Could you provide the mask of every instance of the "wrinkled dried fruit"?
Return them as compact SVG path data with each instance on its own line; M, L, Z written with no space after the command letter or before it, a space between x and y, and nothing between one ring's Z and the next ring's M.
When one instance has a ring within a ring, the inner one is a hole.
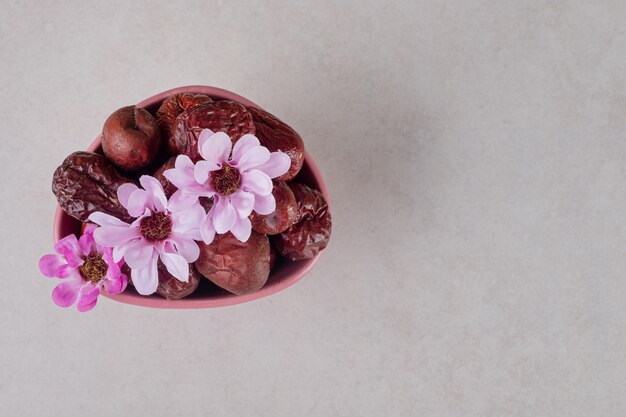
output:
M281 151L287 154L291 160L291 165L289 171L276 179L287 181L293 179L298 173L302 167L304 160L304 144L300 135L289 126L273 115L263 110L253 107L246 107L252 116L256 130L256 135L259 140L261 145L266 147L270 152Z
M273 242L281 254L292 261L310 258L315 256L326 247L329 241L332 226L331 219L326 200L320 192L302 184L292 182L290 186L295 196L298 206L298 217L295 224L284 232L275 236Z
M174 168L175 164L176 157L172 157L167 160L164 164L153 173L153 177L157 179L161 184L164 190L166 196L169 198L177 189L163 174L166 170Z
M167 97L162 103L156 113L156 119L162 133L163 145L168 153L174 155L178 153L176 145L173 139L173 134L176 126L175 122L177 117L184 111L202 104L209 103L213 101L209 96L203 94L189 93L178 93Z
M199 241L200 257L195 263L197 270L205 277L217 285L235 294L240 295L251 293L261 288L267 280L270 270L270 245L267 236L252 231L251 235L247 242L240 242L230 233L216 235L214 240L209 246Z
M105 156L121 169L128 171L134 171L145 167L154 161L161 147L161 133L154 117L147 110L134 106L128 106L119 109L109 116L105 122L102 133L102 146Z
M160 295L169 300L174 300L181 299L190 295L196 290L199 284L201 276L191 264L189 267L189 278L188 282L182 282L169 273L163 263L159 260L158 264L159 282L156 292Z
M67 214L81 221L86 221L89 215L95 211L99 211L109 214L127 222L133 222L133 218L129 216L127 211L120 203L117 196L117 190L120 185L132 181L120 175L112 164L102 155L94 153L81 151L70 154L55 171L53 175L52 190L59 204Z
M276 208L273 213L266 215L260 215L255 212L251 213L250 220L253 228L256 232L272 235L283 232L295 222L298 216L298 209L294 194L288 185L283 181L274 181L272 193L276 202Z
M255 134L255 127L250 114L243 105L229 100L223 100L201 105L187 110L180 114L176 120L176 127L174 133L174 142L178 153L187 155L194 161L200 160L200 156L198 150L198 139L202 130L209 129L215 132L221 131L227 133L234 143L243 135L248 133Z

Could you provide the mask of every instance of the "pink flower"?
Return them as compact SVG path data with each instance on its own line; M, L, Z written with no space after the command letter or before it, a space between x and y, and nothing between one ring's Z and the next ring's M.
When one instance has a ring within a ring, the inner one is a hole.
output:
M118 188L117 194L120 202L135 220L131 225L105 213L97 212L91 214L89 220L100 225L94 234L95 241L104 246L113 247L113 259L117 261L123 259L131 269L131 277L136 290L143 295L153 294L158 286L158 278L157 263L160 259L172 275L183 282L188 282L189 264L199 257L199 249L195 240L200 240L199 226L206 213L199 203L182 205L180 200L173 197L168 201L161 185L154 177L145 175L140 178L142 189L131 183L124 184Z
M176 160L175 168L165 171L164 176L177 187L180 201L192 202L199 197L212 197L214 204L203 220L200 229L202 240L208 244L212 242L216 233L222 234L229 231L240 241L247 241L251 233L251 224L248 217L253 210L260 214L271 214L277 205L271 192L273 185L271 179L286 173L290 166L290 158L283 152L269 152L254 135L248 134L241 137L232 148L230 136L223 132L215 133L207 128L201 132L198 143L199 152L203 159L194 164L187 155L179 155Z
M53 289L52 297L55 303L62 307L69 307L77 301L77 309L82 312L90 310L95 306L102 287L110 294L120 293L126 288L127 278L120 269L124 262L117 262L113 260L111 248L104 248L96 243L93 236L96 225L87 225L82 236L78 239L73 235L69 235L58 241L54 247L56 254L44 255L39 262L40 271L47 277L55 277L65 280Z

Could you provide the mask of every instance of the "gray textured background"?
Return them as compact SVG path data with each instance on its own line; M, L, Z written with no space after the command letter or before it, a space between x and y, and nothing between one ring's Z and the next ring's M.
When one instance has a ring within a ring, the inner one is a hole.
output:
M0 316L0 416L93 416L622 416L626 414L626 297L625 260L626 4L622 1L525 1L287 2L76 2L72 5L2 0L0 15L0 90L2 218ZM54 284L39 274L36 260L51 249L51 225L55 201L48 187L53 169L72 151L86 147L111 111L168 88L190 84L218 85L247 96L283 118L301 133L325 175L334 205L334 234L329 248L314 271L300 283L270 298L234 307L194 311L160 311L124 305L103 299L90 315L55 307L49 297Z

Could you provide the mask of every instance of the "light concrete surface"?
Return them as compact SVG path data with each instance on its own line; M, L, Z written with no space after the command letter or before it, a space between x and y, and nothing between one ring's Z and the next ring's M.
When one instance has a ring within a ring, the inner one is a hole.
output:
M502 1L118 2L3 1L0 10L0 68L1 174L0 416L276 416L626 416L626 25L626 4L622 1ZM52 172L68 153L85 147L96 136L109 112L168 88L191 84L217 85L247 96L283 118L301 133L325 175L335 208L332 242L314 271L298 284L270 298L228 308L192 311L162 311L123 305L103 298L89 315L56 307L49 298L54 283L39 275L37 259L51 250L51 225L55 201L49 189Z

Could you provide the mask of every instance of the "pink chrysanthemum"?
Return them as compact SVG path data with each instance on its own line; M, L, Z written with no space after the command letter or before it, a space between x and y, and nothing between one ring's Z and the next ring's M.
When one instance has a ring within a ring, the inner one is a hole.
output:
M53 289L52 297L55 303L62 307L69 307L77 301L77 309L82 312L91 310L96 304L102 287L110 294L121 293L127 286L127 277L119 270L123 263L114 261L111 248L103 247L96 243L93 236L96 225L87 225L79 240L73 235L69 235L57 242L54 247L56 253L43 256L39 262L40 271L47 277L55 277L65 280Z
M247 241L251 233L251 224L248 218L253 210L260 214L271 214L277 205L271 192L273 185L271 180L287 172L290 166L290 159L284 152L271 152L260 144L255 135L247 134L241 137L232 148L230 136L223 132L215 133L207 128L201 132L198 142L198 150L203 159L194 164L187 155L179 155L176 160L175 168L165 171L164 176L180 190L175 193L181 202L187 200L191 203L199 197L212 197L214 203L202 222L200 230L202 239L207 244L212 242L216 233L222 234L229 231L240 241Z
M154 177L145 175L140 178L142 189L131 183L120 186L117 193L120 202L136 220L129 224L102 212L96 212L90 215L89 220L101 225L94 233L95 241L104 246L113 247L113 259L118 261L123 259L130 268L133 285L140 294L147 295L154 293L158 286L158 274L157 265L159 258L172 275L181 281L187 282L189 274L189 263L196 261L199 255L199 248L195 240L200 240L199 226L206 213L199 203L181 205L179 200L173 197L168 201L161 185Z

